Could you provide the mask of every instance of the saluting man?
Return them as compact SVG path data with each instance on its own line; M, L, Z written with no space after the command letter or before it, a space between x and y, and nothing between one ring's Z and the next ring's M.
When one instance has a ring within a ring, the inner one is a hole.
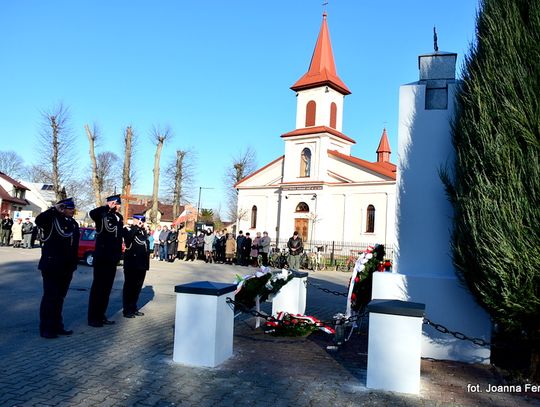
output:
M123 234L125 246L124 259L123 313L124 317L129 318L135 318L135 316L142 316L145 314L140 312L137 306L137 302L143 285L146 274L150 264L150 250L148 238L148 234L145 227L145 216L141 214L133 215L133 225L127 225L124 229Z
M73 218L75 210L75 205L72 197L60 201L53 206L36 217L35 222L42 232L42 254L38 266L43 278L43 295L40 308L40 335L45 338L56 338L60 335L72 335L73 331L64 329L62 314L63 305L73 274L77 267L78 258L77 254L79 243L79 226Z
M94 221L96 226L96 244L93 262L94 271L93 276L93 281L90 293L88 315L88 325L94 327L99 327L116 323L107 319L106 314L110 295L115 278L117 265L121 257L122 251L123 218L120 212L121 199L119 195L114 195L106 198L107 205L93 209L89 214Z

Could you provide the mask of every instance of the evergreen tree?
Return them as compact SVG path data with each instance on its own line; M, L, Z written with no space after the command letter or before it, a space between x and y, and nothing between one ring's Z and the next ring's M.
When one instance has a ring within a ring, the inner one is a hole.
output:
M442 174L455 210L453 241L453 257L459 275L502 330L524 335L532 349L531 374L539 379L540 320L540 0L481 0L477 17L476 40L466 58L461 86L456 99L456 115L453 125L453 140L456 156L453 178Z

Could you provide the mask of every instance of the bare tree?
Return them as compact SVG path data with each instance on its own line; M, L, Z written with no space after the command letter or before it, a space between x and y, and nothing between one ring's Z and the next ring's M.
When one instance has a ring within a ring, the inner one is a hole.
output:
M92 173L91 178L91 183L94 194L94 200L95 206L100 206L102 201L100 186L100 181L98 175L98 166L95 154L95 144L97 140L98 136L98 131L95 125L91 131L90 127L86 123L85 129L89 142L89 154L90 156Z
M173 205L173 217L175 218L180 215L180 206L188 202L192 199L191 192L193 187L195 162L195 153L191 150L177 150L176 155L169 165L169 168L175 168L164 173L164 181L166 193L169 197L168 201Z
M23 158L14 151L0 151L0 171L11 177L20 179L25 177L26 173L26 169Z
M125 131L124 138L124 158L122 178L122 194L126 200L125 204L123 207L124 211L123 215L126 219L128 215L129 205L129 201L131 193L132 181L132 168L131 164L133 156L133 143L134 135L132 127L128 126Z
M238 220L238 209L237 205L238 201L238 196L236 188L233 186L237 183L251 173L255 171L256 167L256 151L249 145L245 150L240 152L233 159L231 164L226 168L224 182L227 189L227 214L230 220Z
M107 194L107 195L112 194L120 180L119 172L120 164L120 158L115 153L108 151L98 153L97 160L97 168L98 184L100 195ZM100 200L99 206L101 204Z
M42 124L37 145L39 146L40 165L43 169L42 173L45 178L40 181L52 183L57 201L65 197L64 185L73 177L73 169L76 157L74 153L73 144L74 140L73 135L68 125L69 119L69 110L60 103L58 106L50 110L42 111Z
M157 224L158 200L159 187L160 167L159 168L161 154L163 146L166 140L171 137L170 130L167 128L163 130L154 127L151 136L153 140L156 144L156 150L154 158L153 181L152 206L150 213L150 223L154 225Z

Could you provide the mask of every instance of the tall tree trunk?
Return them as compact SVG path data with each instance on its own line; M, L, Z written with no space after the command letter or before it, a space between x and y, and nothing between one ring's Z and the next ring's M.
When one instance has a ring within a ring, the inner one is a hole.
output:
M175 220L180 214L180 206L182 185L183 173L183 162L186 152L181 150L177 150L175 180L173 195L173 205L172 209L173 213L173 219Z
M98 174L98 167L95 154L95 141L97 136L96 131L92 132L86 123L85 129L89 142L89 153L91 162L92 170L92 185L94 196L95 206L100 206L102 202L101 191L99 179Z
M131 176L130 178L131 170L132 146L133 131L131 126L128 126L125 131L124 146L125 150L123 171L122 182L122 195L127 199L126 203L123 207L123 214L124 218L128 218L129 201L129 197L131 190Z
M161 153L165 139L162 137L157 138L156 151L154 159L153 180L152 206L150 217L151 224L156 225L157 223L158 202L159 182L160 170L159 166Z
M65 197L65 193L62 189L60 184L59 169L59 127L55 116L50 116L50 123L52 130L52 178L53 186L57 202Z

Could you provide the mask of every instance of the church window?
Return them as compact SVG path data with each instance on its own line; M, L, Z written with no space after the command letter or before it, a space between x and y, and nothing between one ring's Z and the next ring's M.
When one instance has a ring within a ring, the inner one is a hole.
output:
M311 159L311 152L309 148L304 148L301 153L300 162L300 176L303 177L309 177L310 175Z
M309 206L304 202L300 202L297 206L295 212L309 212Z
M373 205L369 205L367 209L366 231L366 233L374 233L375 217L375 208Z
M316 111L316 102L312 100L307 103L306 110L306 120L305 125L306 127L315 125Z
M254 229L256 228L257 222L257 206L254 205L252 208L251 215L251 228Z
M337 107L336 103L332 102L330 106L330 127L334 128L335 129L336 128L337 116Z

